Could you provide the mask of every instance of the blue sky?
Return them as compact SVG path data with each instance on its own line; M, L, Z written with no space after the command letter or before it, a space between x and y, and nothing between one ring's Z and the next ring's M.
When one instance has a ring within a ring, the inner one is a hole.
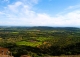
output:
M0 25L3 26L46 26L61 27L80 27L80 0L0 0Z

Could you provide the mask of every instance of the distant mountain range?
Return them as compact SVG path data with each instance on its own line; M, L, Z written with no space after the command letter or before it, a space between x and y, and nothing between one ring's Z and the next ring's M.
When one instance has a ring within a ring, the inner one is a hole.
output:
M80 28L72 27L54 27L42 26L35 26L31 27L23 26L0 26L0 29L13 30L17 29L22 30L26 29L29 30L80 30Z

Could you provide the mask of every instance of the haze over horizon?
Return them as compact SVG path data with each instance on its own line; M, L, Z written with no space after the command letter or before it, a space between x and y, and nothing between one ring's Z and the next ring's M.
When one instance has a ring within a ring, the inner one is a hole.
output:
M45 26L60 27L80 27L80 0L0 0L0 26Z

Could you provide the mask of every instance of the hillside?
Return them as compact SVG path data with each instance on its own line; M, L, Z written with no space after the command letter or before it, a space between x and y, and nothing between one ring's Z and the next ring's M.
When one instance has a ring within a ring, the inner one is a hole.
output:
M12 50L12 54L16 57L20 57L22 55L28 55L36 57L42 56L40 57L47 56L51 56L66 55L76 55L80 54L80 28L70 27L49 27L45 26L29 27L13 26L9 27L5 26L0 26L0 46L5 47L10 49L11 52Z

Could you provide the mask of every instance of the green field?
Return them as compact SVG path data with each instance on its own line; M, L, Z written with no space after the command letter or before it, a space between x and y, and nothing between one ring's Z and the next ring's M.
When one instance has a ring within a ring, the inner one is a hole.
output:
M0 46L3 47L9 48L12 53L14 56L15 57L20 57L20 55L25 55L23 54L28 55L29 55L33 57L39 57L50 56L54 56L69 55L76 55L80 54L80 28L70 27L0 27Z
M42 44L42 42L31 42L22 41L15 43L18 45L22 45L35 47Z

